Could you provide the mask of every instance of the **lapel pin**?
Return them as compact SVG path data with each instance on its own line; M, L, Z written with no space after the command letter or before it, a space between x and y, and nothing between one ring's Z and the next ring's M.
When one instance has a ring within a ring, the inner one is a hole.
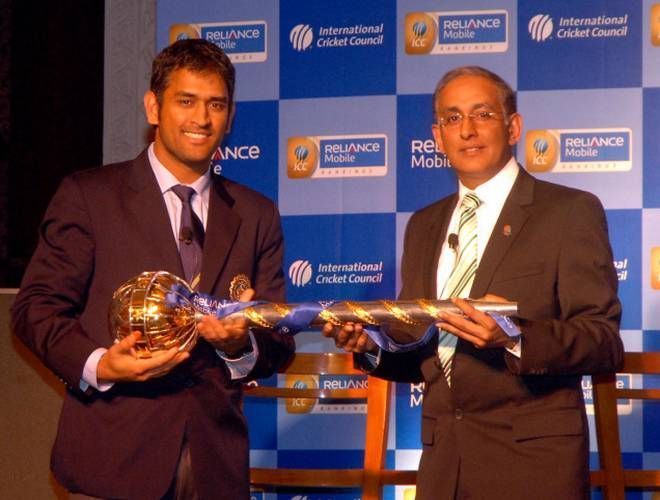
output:
M512 230L511 225L507 224L505 224L502 231L504 236L507 237L511 236L512 232Z
M241 295L244 291L252 286L249 277L245 274L241 273L233 277L230 283L229 288L229 295L230 299L234 301L238 301Z

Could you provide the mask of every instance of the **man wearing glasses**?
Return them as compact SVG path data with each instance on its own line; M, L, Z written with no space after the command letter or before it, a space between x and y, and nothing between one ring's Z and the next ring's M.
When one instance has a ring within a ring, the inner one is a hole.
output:
M402 382L425 382L421 437L423 446L417 485L417 499L588 499L588 428L581 387L581 375L615 370L622 360L623 347L618 333L621 309L616 293L617 282L603 208L595 195L534 179L514 160L513 147L521 137L522 118L517 112L514 91L498 75L479 67L460 67L449 72L439 81L434 96L435 122L431 128L438 147L448 158L458 178L458 192L415 213L407 226L404 245L400 299L452 298L464 314L445 314L437 324L438 336L423 348L402 355L380 352L357 324L338 330L327 324L323 334L334 338L337 345L357 354L357 363L372 374ZM501 324L498 319L475 310L465 301L466 297L518 301L519 315L516 325Z

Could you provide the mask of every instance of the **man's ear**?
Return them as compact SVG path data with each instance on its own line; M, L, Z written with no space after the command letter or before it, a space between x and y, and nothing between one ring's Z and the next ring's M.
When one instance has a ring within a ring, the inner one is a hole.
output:
M229 112L229 116L227 122L225 133L228 134L232 131L231 130L235 114L236 107L236 103L232 101L231 107Z
M444 154L445 154L445 151L442 138L442 130L441 126L437 123L432 124L432 131L435 142L438 150Z
M145 94L143 99L146 117L149 124L156 126L159 124L159 105L158 100L154 92L149 89Z
M512 146L520 140L522 132L523 124L523 120L521 115L515 112L510 119L509 128L508 126L509 138L508 143Z

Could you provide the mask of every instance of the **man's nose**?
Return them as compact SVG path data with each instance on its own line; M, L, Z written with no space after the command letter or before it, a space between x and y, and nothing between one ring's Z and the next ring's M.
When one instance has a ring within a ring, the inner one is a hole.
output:
M193 121L199 125L204 126L208 124L210 120L209 112L206 104L200 102L195 106L193 116Z
M476 135L476 128L473 120L469 115L465 115L461 121L460 128L460 134L462 138L466 139Z

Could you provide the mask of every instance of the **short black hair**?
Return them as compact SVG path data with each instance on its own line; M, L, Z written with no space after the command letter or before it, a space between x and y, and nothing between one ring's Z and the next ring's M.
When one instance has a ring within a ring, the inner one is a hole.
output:
M157 55L153 62L150 83L150 89L161 103L162 96L169 82L169 78L173 71L180 69L185 69L195 72L205 73L206 72L215 73L222 78L227 87L230 107L232 106L235 81L235 68L226 53L214 44L202 39L183 39L175 42L164 49Z

